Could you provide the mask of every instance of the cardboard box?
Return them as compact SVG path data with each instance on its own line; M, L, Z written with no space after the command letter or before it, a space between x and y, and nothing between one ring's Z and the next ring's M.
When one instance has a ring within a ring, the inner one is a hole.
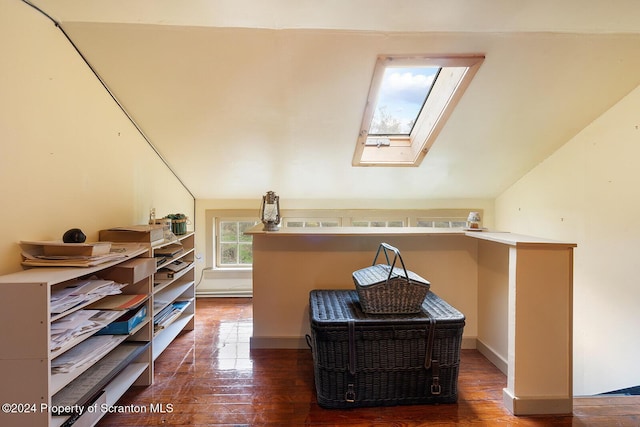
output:
M146 318L147 310L146 305L142 305L137 311L135 310L128 311L113 322L96 333L96 335L108 335L106 334L121 335L128 334L139 324Z
M164 241L164 229L162 225L136 225L138 226L118 227L99 231L99 240L109 242L131 242L142 243L151 245Z
M125 284L133 284L142 280L155 273L156 267L156 262L155 258L137 257L117 265L101 273L102 278L112 280L118 283Z
M148 299L148 295L144 294L118 294L114 295L108 295L97 301L87 306L87 309L106 310L126 311L131 310L143 303Z

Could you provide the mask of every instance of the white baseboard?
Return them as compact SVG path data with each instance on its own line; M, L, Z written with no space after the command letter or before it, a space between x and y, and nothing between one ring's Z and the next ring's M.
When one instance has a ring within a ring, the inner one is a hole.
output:
M309 347L305 337L252 337L250 339L250 349L308 349Z
M506 408L515 415L556 415L571 414L573 411L573 397L518 397L513 395L506 387L503 391L503 403Z
M476 342L476 347L481 354L483 355L503 373L508 376L508 361L504 358L489 346L485 345L481 340L477 339Z
M196 297L252 297L252 290L240 291L242 290L218 290L214 291L196 291Z

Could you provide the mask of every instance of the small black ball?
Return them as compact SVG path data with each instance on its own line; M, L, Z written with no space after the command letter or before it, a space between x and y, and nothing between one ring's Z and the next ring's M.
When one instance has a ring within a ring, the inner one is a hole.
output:
M73 228L65 232L63 236L63 242L66 243L84 243L86 240L86 236L81 230L77 228Z

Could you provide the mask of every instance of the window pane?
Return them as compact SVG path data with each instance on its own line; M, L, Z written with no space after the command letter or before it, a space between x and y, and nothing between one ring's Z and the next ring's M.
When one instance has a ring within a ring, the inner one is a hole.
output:
M341 224L340 220L333 218L325 218L311 217L309 218L287 218L283 220L287 227L339 227Z
M387 67L384 72L383 79L379 90L377 103L369 130L369 135L409 135L429 93L440 69L439 67Z
M238 222L234 221L222 221L220 224L220 242L237 242L238 234Z
M389 221L388 223L388 227L403 227L404 225L403 221Z
M252 240L252 236L250 235L244 235L243 233L247 230L253 227L253 226L258 223L254 221L252 222L248 222L242 221L238 223L239 230L239 234L238 239L241 242L251 242Z
M352 226L361 227L368 227L369 225L368 221L353 221L352 224Z
M237 264L237 244L233 243L221 243L220 246L221 253L220 260L221 264L226 265L232 264Z
M339 225L340 224L336 221L324 221L322 222L321 223L321 227L338 227Z
M252 263L252 245L249 243L242 243L238 245L239 251L239 264L251 265Z

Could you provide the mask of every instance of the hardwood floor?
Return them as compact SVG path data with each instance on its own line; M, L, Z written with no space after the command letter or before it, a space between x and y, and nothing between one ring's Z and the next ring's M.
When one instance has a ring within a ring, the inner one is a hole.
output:
M340 410L319 408L315 399L313 364L310 350L249 350L249 338L252 333L252 306L249 298L202 298L197 300L196 329L180 336L156 361L155 382L151 387L132 387L112 409L126 412L107 414L98 425L104 427L167 425L172 426L351 426L454 426L458 425L495 426L640 426L640 397L609 397L575 398L573 416L514 417L502 406L502 388L506 386L506 377L476 350L462 350L459 380L459 398L456 404L399 406Z

